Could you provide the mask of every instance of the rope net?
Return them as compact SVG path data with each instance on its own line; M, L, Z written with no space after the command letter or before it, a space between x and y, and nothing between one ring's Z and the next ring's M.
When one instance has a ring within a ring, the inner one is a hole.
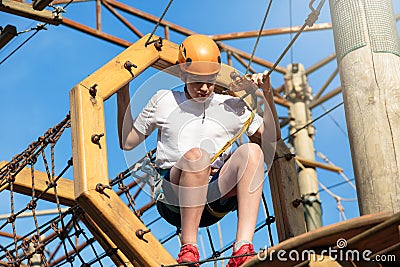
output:
M109 184L112 188L126 204L141 220L146 226L158 239L161 244L168 247L172 246L179 250L180 244L180 229L170 225L159 215L155 207L152 190L155 182L158 178L158 174L155 168L155 149L153 149L141 159L111 180ZM200 264L220 261L222 266L224 265L223 261L231 257L224 257L224 253L231 249L235 236L230 236L228 242L223 242L221 227L224 227L225 222L230 219L225 217L234 216L234 211L223 218L216 224L200 229L199 235L200 245L202 248L202 254L204 259L199 262ZM262 203L264 214L264 218L260 219L256 226L255 233L259 232L263 229L268 233L262 237L265 240L269 240L269 244L273 246L272 230L271 225L275 222L275 218L270 213L266 199L263 193ZM204 242L203 234L208 239ZM220 238L217 246L216 237ZM206 253L205 244L209 248ZM182 266L178 264L169 266ZM165 229L170 230L167 234ZM174 238L176 242L173 242Z
M61 266L66 265L73 266L104 266L104 262L111 262L108 258L116 252L110 247L102 248L91 233L93 227L82 209L64 196L60 196L58 188L60 183L65 183L63 176L72 167L72 158L68 160L65 166L59 170L55 164L55 146L63 134L70 126L70 118L68 114L61 122L48 130L35 141L30 144L27 149L13 157L11 161L3 165L0 169L0 196L3 201L0 212L8 212L0 219L0 266ZM44 172L36 170L44 168ZM9 209L5 210L8 204Z
M30 144L27 149L13 157L10 162L0 165L0 196L3 201L1 212L7 213L0 216L0 266L61 266L65 265L74 266L107 266L117 263L121 266L126 266L122 259L118 258L117 249L108 243L101 235L101 231L80 206L75 203L73 194L66 196L62 185L68 182L68 186L73 186L72 181L62 177L69 172L72 166L72 157L68 160L64 166L60 168L55 164L55 150L57 143L70 126L70 118L68 114L60 123L49 129L35 141ZM152 193L154 182L158 175L155 169L155 149L134 164L111 179L109 185L120 197L137 217L154 230L153 233L164 246L180 233L180 229L174 229L171 233L165 234L166 223L154 208L155 204ZM211 254L200 263L227 259L223 253L229 249L233 241L222 243L221 225L225 224L223 218L218 224L205 228ZM264 212L266 217L257 224L256 233L267 226L271 245L273 244L271 226L275 218L269 214L267 203L263 197ZM219 247L215 243L215 234L217 230L220 238ZM204 243L203 239L203 252L205 256Z

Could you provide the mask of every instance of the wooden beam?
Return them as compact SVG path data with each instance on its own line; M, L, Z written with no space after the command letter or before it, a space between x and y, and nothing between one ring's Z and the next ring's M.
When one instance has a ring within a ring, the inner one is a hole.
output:
M33 3L32 6L34 10L37 10L41 11L45 9L52 1L53 0L33 0L32 3Z
M324 169L327 170L339 173L343 173L343 169L339 167L336 166L323 163L314 160L310 160L302 157L296 156L297 161L298 160L305 166Z
M245 62L241 57L234 53L233 53L229 50L227 51L230 53L227 53L231 55L245 68L247 68L248 64L248 62ZM252 73L257 73L250 65L249 67L249 71Z
M34 10L30 4L23 3L11 0L2 0L0 4L0 11L31 19L43 22L54 25L59 25L62 20L61 14L56 15L49 10L45 10L41 11Z
M146 226L140 221L112 190L108 190L105 192L108 196L99 193L94 190L90 190L80 195L77 200L80 205L93 219L105 233L128 258L132 262L136 262L141 266L156 266L167 265L177 263L174 259L159 242L152 233L147 233L144 237L147 243L135 236L136 230L147 230Z
M294 237L306 232L304 213L301 205L295 205L296 201L297 200L301 199L295 164L293 159L288 160L283 156L290 153L290 151L282 140L279 140L276 146L275 158L277 158L274 162L269 173L269 178L276 222L279 242Z
M309 108L311 109L314 108L319 105L330 99L335 96L341 93L342 91L342 87L339 87L327 93L323 96L318 98L319 99L314 100L309 104Z
M320 61L316 63L307 69L305 70L305 74L308 75L327 64L333 60L336 59L336 53L333 53Z
M114 36L95 29L84 25L69 19L65 18L62 20L62 24L64 25L80 31L101 39L105 40L123 47L127 47L131 45L132 43Z
M150 35L146 35L115 57L81 82L80 85L84 87L85 97L90 101L90 95L88 91L89 88L96 84L97 96L100 97L100 102L104 101L108 98L124 85L131 81L135 77L148 68L160 58L160 55L154 45L144 46L149 36ZM125 69L124 64L129 61L137 66L137 68L133 67L129 70ZM153 36L153 39L158 39L158 36Z
M280 97L276 95L273 96L273 97L275 104L277 104L284 107L288 108L290 107L290 103L285 99L282 97ZM264 97L262 93L259 91L257 91L256 94L258 97L262 98Z
M0 231L0 236L7 237L11 239L15 238L13 237L15 236L11 233L4 232ZM22 239L22 236L18 235L15 237L18 239ZM9 265L4 265L7 266Z
M315 95L313 100L315 101L319 98L329 85L336 76L338 73L338 68L336 68L333 73L332 73L328 79L320 89Z
M70 0L55 0L51 3L54 5L66 4L72 1ZM94 0L74 0L73 3L84 2L89 2Z
M156 23L160 20L158 17L142 11L140 10L127 5L113 0L103 0L103 2L105 2L114 7L141 18L151 22ZM173 23L169 22L165 20L161 20L160 25L163 26L167 26L177 32L188 36L189 35L195 34L195 32L185 28Z
M87 86L81 83L73 88L70 92L71 110L71 125L74 175L75 184L74 182L75 198L79 197L82 193L96 188L96 185L100 183L104 185L108 185L108 165L106 147L106 142L104 115L104 103L100 97L92 97L89 92L91 85ZM99 140L98 145L91 141L93 136L102 134L105 135Z
M14 191L18 193L23 194L28 196L32 196L32 180L31 171L29 167L23 169L16 175L14 185ZM57 182L57 194L62 205L71 206L76 204L72 189L73 187L73 181L65 178L60 178ZM48 188L47 183L49 180L46 173L36 170L34 171L35 181L34 179L35 188L35 196L37 196ZM55 199L54 190L50 189L41 197L45 200L50 201L55 203ZM8 163L4 161L0 163L0 168Z
M134 26L124 17L110 5L105 1L102 1L103 5L116 17L126 26L137 36L140 38L143 37L143 33L142 33ZM99 1L101 0L97 0Z
M291 119L288 117L286 118L282 118L280 122L280 128L282 128L288 124L289 124L289 123Z
M219 47L227 51L231 51L231 52L236 54L243 58L247 59L248 61L251 57L251 55L243 51L225 44L218 42ZM270 69L274 64L266 60L260 58L256 56L254 56L252 60L252 62L256 63ZM286 73L286 69L280 66L278 66L274 69L278 72L284 74Z
M102 22L101 5L101 0L96 0L96 29L100 31L102 31Z
M210 35L211 38L216 41L228 40L237 39L256 37L257 37L259 33L259 29L254 31L238 32L232 33L220 34ZM303 27L301 26L294 26L292 27L280 28L270 29L266 29L261 32L261 36L267 36L292 33L296 33ZM311 27L307 27L303 30L304 32L311 31L315 31L332 29L332 24L330 23L322 23L318 24L313 24L315 25Z

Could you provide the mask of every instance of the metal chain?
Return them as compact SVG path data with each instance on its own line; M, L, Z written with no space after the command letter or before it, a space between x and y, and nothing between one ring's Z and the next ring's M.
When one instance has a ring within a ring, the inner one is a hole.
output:
M92 262L99 262L102 267L101 259L109 255L113 252L107 252L100 256L95 250L93 245L94 239L87 236L77 222L79 215L76 211L77 207L72 208L66 212L61 213L61 206L57 191L57 182L62 176L72 165L72 159L69 160L67 166L56 177L55 172L55 145L66 128L70 127L70 120L68 115L62 122L51 128L42 136L36 141L30 144L26 150L16 156L4 167L0 168L0 175L2 187L7 186L10 193L11 214L7 221L0 228L1 230L6 224L11 224L13 232L13 242L6 246L0 246L0 252L4 252L0 257L0 261L6 257L10 266L19 266L24 260L28 260L28 265L32 263L32 259L33 255L40 255L40 265L49 267L49 263L44 253L44 248L58 238L61 240L60 246L63 245L65 257L65 261L61 265L70 263L72 267L75 255L84 265L84 260L80 253L81 250L87 246L91 247L96 258ZM26 165L30 165L31 182L32 186L31 199L26 207L17 212L15 210L14 187L15 177ZM39 225L36 210L37 203L51 188L53 188L59 213L57 217L46 223ZM22 237L17 235L16 224L15 220L19 214L27 210L31 210L35 229ZM41 155L48 179L48 186L37 196L35 181L35 165L38 155ZM78 247L75 246L72 238L77 237L82 234L85 238L86 242ZM50 143L51 163L51 168L46 157L45 149ZM55 230L53 234L42 240L41 236L51 229ZM64 223L65 216L72 215L75 226L70 222ZM72 247L72 251L67 252L67 247L65 241ZM73 225L76 231L70 235L68 233ZM61 229L58 229L57 225L60 221L62 225ZM54 257L55 252L50 258Z

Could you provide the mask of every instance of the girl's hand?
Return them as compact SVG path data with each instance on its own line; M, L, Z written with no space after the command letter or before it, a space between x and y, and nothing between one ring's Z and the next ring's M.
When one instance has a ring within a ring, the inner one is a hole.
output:
M267 76L268 71L264 71L264 73L260 73L254 74L251 76L251 79L255 85L257 85L258 88L262 89L264 97L267 99L273 97L273 94L270 82L270 78L271 77Z

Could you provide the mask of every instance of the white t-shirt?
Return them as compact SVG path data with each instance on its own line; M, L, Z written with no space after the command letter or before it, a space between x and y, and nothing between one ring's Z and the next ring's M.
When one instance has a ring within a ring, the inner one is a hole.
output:
M153 96L136 119L133 126L140 132L145 135L150 135L157 127L158 131L156 161L157 167L165 169L170 168L189 150L193 148L201 148L205 150L212 156L222 148L233 136L237 134L249 117L251 113L240 98L212 93L204 102L198 102L187 98L184 92L165 90L160 90ZM256 114L246 133L249 136L253 135L262 123L262 118ZM229 155L231 149L227 149L212 165L213 167L220 168Z

